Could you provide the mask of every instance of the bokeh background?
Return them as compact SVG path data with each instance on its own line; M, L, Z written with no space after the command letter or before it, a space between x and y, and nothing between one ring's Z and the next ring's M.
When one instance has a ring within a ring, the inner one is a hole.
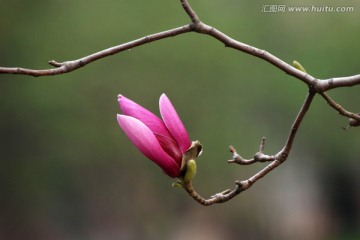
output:
M195 202L183 191L171 187L172 181L157 167L138 152L118 126L115 115L120 112L116 97L120 92L158 114L158 97L165 92L175 106L193 140L201 140L205 151L198 161L198 172L193 184L204 197L234 186L235 179L246 179L265 165L241 166L226 164L231 157L227 147L233 144L242 156L250 158L257 151L262 135L267 137L266 153L273 154L280 150L307 92L304 84L261 60L225 47L213 38L192 32L139 47L98 61L74 72L59 76L36 78L26 76L0 75L0 240L137 240L194 239L198 240L239 239L360 239L360 132L356 127L344 132L341 127L347 125L347 119L340 116L320 98L316 98L297 136L293 150L287 162L238 197L224 204L204 207ZM39 69L48 68L47 61L53 59L60 61L77 59L100 50L154 33L187 24L189 20L178 1L160 0L155 1L135 0L40 0L34 1L0 0L0 66L17 66ZM192 0L192 5L202 20L238 40L268 51L289 63L296 59L315 77L324 78L360 74L360 2L356 0L338 1L303 0L259 1L214 0L206 1ZM268 4L292 6L353 6L355 11L349 13L266 13L261 10ZM347 109L356 112L360 109L359 87L333 90L329 94Z

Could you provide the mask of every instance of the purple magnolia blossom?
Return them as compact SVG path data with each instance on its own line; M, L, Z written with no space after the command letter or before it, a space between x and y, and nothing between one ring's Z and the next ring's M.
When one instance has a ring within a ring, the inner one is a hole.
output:
M182 156L189 148L191 144L188 134L176 111L170 101L165 94L162 94L159 101L159 106L162 120L154 114L131 100L121 95L118 96L118 100L123 114L118 114L117 119L120 126L135 146L147 157L163 169L164 172L171 177L175 178L180 176L180 171L182 160Z

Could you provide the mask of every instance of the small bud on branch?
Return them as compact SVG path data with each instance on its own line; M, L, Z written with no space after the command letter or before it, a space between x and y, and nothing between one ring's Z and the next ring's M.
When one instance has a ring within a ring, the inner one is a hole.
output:
M202 148L201 144L197 141L190 142L188 134L172 104L165 94L161 95L159 105L162 119L131 100L121 95L118 99L123 114L118 114L117 119L120 126L131 141L139 151L156 164L169 176L178 180L172 186L182 187L199 203L206 206L227 201L249 188L257 181L262 178L281 164L288 158L297 132L316 94L321 95L332 108L340 114L349 118L348 128L360 126L360 114L356 114L345 109L328 96L326 92L336 88L360 85L360 74L346 77L332 78L320 80L310 75L298 61L293 61L292 66L269 52L235 40L213 27L202 22L187 0L180 0L181 5L191 21L189 24L143 37L117 46L111 47L76 60L60 62L52 60L48 62L54 68L40 70L28 69L17 67L0 67L0 74L17 74L33 76L45 76L65 74L85 66L94 61L152 42L186 33L193 32L207 35L217 40L226 46L264 60L293 77L301 81L308 86L309 92L295 119L283 148L274 155L268 155L264 153L265 137L261 142L259 151L250 159L245 159L238 154L234 147L229 148L234 157L227 162L243 165L268 162L268 165L248 179L241 181L236 181L234 190L229 189L213 195L208 199L201 197L193 188L192 181L196 173L196 159L200 155Z

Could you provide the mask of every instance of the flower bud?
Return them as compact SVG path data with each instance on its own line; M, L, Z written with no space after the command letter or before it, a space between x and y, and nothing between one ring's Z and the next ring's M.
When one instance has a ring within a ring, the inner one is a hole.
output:
M298 61L294 60L293 62L293 66L297 69L305 73L306 73L306 70L305 69Z
M192 159L187 162L186 171L184 178L184 182L190 182L196 174L196 164L195 160Z

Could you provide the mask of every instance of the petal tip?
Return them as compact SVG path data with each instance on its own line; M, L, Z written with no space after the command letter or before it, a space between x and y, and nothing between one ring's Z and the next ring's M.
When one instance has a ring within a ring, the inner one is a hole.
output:
M120 93L117 97L118 101L122 100L121 99L121 98L125 97L121 94Z
M126 119L127 116L121 114L117 114L117 119L118 123L120 126L121 128L122 126L122 125L126 120L127 122L127 117Z
M168 100L169 102L169 100L166 94L164 93L162 93L160 97L159 103L160 101L160 103L164 100Z

